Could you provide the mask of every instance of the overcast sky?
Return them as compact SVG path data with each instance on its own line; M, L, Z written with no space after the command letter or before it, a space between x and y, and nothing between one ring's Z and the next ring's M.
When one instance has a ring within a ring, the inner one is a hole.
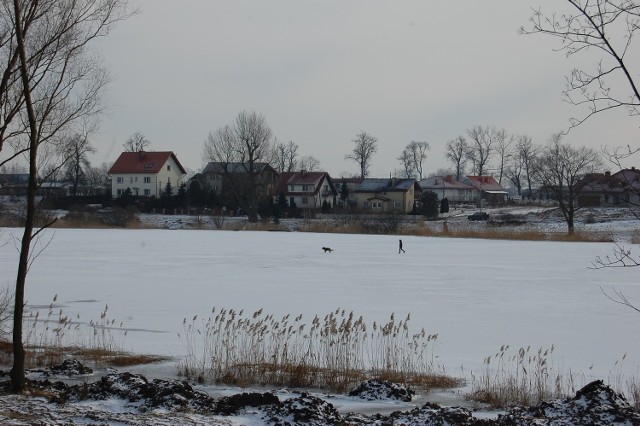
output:
M96 46L114 77L105 98L110 107L93 142L98 151L92 163L113 162L122 150L122 145L133 132L142 132L152 143L151 150L173 150L186 168L198 172L206 162L202 157L202 145L209 132L233 121L242 109L262 113L280 142L292 141L300 146L300 155L311 155L320 160L320 167L336 177L359 173L357 164L343 157L353 149L352 139L363 130L378 138L379 150L372 159L371 177L385 177L400 167L397 157L411 140L430 142L431 147L424 171L426 175L448 165L444 157L444 144L475 125L494 126L513 134L528 134L537 143L545 143L550 135L568 127L568 119L579 111L561 100L566 75L578 63L553 49L559 47L556 41L541 35L518 35L519 28L527 24L532 8L542 3L549 12L561 2L549 0L531 1L497 0L470 1L292 0L131 0L141 12L122 23ZM601 116L570 132L565 141L574 145L592 146L637 144L637 123L622 110Z

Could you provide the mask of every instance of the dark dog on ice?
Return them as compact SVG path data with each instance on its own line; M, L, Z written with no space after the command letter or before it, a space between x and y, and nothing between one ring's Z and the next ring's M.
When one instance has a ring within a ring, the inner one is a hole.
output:
M327 252L331 253L333 250L331 248L327 247L322 247L322 249L325 253Z

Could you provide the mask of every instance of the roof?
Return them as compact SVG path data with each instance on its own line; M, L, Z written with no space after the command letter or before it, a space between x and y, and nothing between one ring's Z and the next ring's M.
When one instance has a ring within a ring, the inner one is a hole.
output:
M365 178L360 185L356 187L355 192L366 193L389 192L406 192L412 187L415 182L415 179L387 178Z
M434 176L427 178L423 179L418 182L419 186L423 189L446 189L469 190L475 189L471 186L458 181L451 175L446 176Z
M107 174L135 174L139 173L152 174L158 173L168 160L172 158L183 175L187 173L172 151L149 152L143 151L138 152L122 152Z
M629 169L624 169L612 174L608 172L604 173L591 173L584 176L578 183L581 192L586 192L601 193L605 192L614 193L621 193L630 190L636 192L640 189L640 171L634 168Z
M617 172L612 175L611 174L611 178L617 180L626 184L637 190L640 189L640 171L634 167L630 169L624 169Z
M289 185L313 185L313 191L309 191L311 194L319 191L322 184L325 179L327 180L330 186L335 192L335 188L333 188L333 184L327 172L315 172L300 171L296 172L285 172L281 173L274 187L273 194L289 193Z
M507 191L491 176L467 176L466 179L470 184L479 190L487 192L490 191Z

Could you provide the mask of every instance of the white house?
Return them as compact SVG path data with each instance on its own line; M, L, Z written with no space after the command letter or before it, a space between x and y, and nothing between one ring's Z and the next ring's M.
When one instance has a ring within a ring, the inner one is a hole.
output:
M325 202L334 207L336 200L337 192L332 180L327 172L316 172L301 171L297 172L285 172L281 173L277 181L272 194L275 199L281 195L285 196L290 206L295 204L298 208L309 209L320 209Z
M432 176L419 181L419 185L422 191L431 191L436 193L440 200L447 198L450 202L459 203L473 202L475 199L476 189L469 185L457 181L454 176L450 175L445 176Z
M111 177L112 185L112 197L116 197L123 195L128 188L131 192L133 197L159 197L169 182L174 189L183 183L186 172L174 153L170 151L154 152L139 151L141 152L123 152L116 161L108 172Z

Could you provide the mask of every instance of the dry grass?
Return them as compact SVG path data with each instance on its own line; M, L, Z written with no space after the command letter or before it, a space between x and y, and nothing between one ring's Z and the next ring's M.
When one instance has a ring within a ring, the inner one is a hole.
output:
M495 355L484 359L484 371L479 375L472 374L471 392L466 398L488 404L496 408L502 408L517 405L530 406L547 400L561 398L575 395L576 391L585 385L587 380L584 374L580 374L570 371L566 373L553 363L553 355L554 347L532 351L530 347L519 349L514 355L510 350L509 346L503 345ZM626 355L620 361L615 363L619 371L609 376L608 383L613 389L622 394L626 394L626 398L637 410L640 406L640 385L636 378L625 378L619 373Z
M411 317L398 321L392 315L388 323L367 325L363 318L339 309L321 318L316 315L310 326L304 323L301 315L294 318L287 316L277 319L258 310L248 317L241 312L223 309L218 312L213 308L211 317L200 321L195 316L191 321L183 320L184 332L180 335L189 353L179 367L180 374L203 381L241 385L287 386L323 388L342 391L358 384L367 377L396 377L406 383L447 385L451 384L460 385L457 379L444 380L443 374L435 372L432 347L438 335L424 332L411 333L408 326Z
M541 348L536 352L529 348L520 348L515 355L509 351L509 346L503 345L495 355L484 359L485 370L479 377L472 373L472 387L469 399L489 404L495 407L502 407L516 405L533 405L542 401L574 394L577 389L574 376L570 374L566 378L560 373L556 371L551 363L551 358L554 348L545 349Z
M24 338L25 354L25 364L27 368L46 367L58 364L71 356L94 365L102 365L119 367L146 364L169 360L170 357L130 353L123 350L122 341L126 335L126 331L122 329L122 324L117 325L114 319L109 319L107 305L100 314L100 318L85 324L77 317L73 320L64 314L62 310L56 307L57 295L49 306L45 319L40 317L39 312L25 317L25 334ZM6 340L0 340L0 361L5 364L10 364L12 360L13 348L12 343ZM86 330L88 325L89 332L87 336ZM118 339L115 334L121 334Z
M56 306L57 295L49 306L45 319L40 317L40 313L32 314L25 317L25 364L28 368L49 366L59 364L65 359L71 356L99 365L124 366L150 363L162 361L169 358L160 356L133 354L124 351L122 342L127 333L122 328L122 324L116 324L116 320L108 318L108 305L104 308L98 320L92 320L87 324L82 322L79 317L72 319ZM0 344L0 349L10 361L13 346L7 342ZM85 333L88 327L89 333Z

